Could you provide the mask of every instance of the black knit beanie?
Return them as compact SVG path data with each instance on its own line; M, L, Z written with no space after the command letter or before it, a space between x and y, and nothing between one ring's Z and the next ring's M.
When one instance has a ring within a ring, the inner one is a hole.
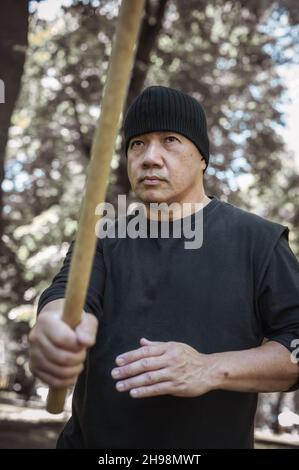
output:
M126 155L130 139L138 135L151 132L170 131L179 133L186 137L195 144L208 165L209 161L209 141L207 131L207 125L205 113L203 108L197 100L191 96L178 90L162 86L152 86L147 88L139 95L135 99L130 106L125 116L124 123L125 151Z

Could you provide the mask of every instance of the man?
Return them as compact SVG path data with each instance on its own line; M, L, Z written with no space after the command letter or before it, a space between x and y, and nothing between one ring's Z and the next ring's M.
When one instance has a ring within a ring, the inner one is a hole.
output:
M72 245L61 270L55 277L52 284L40 297L37 323L31 333L31 370L54 388L68 386L76 382L72 416L58 440L58 448L195 448L251 448L253 444L253 425L258 392L286 391L295 389L298 384L298 364L291 357L299 332L299 264L288 244L288 228L245 211L204 193L203 175L209 161L209 144L205 114L202 107L193 97L166 87L154 86L144 90L131 105L125 118L124 129L129 180L136 195L144 203L147 223L156 217L150 203L177 203L183 211L173 211L170 227L187 220L194 227L197 215L201 213L203 222L203 240L200 249L185 249L184 237L160 237L163 218L158 217L159 235L153 238L103 238L98 241L82 323L73 331L61 321L63 300L72 251ZM202 204L202 209L192 212L186 203Z

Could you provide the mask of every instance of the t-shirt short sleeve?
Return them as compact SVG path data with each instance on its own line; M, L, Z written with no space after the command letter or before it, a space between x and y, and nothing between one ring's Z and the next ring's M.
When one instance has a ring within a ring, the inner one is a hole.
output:
M102 247L100 242L98 239L96 247L92 269L84 309L86 312L95 314L99 320L103 314L103 296L105 281L105 268ZM64 298L67 284L68 276L70 268L74 244L74 241L72 241L63 262L63 264L59 272L54 277L50 286L44 291L42 293L38 302L37 313L38 315L44 306L51 301Z
M288 239L288 229L280 237L273 251L268 265L259 288L258 298L259 310L265 338L278 342L283 345L292 353L298 345L299 333L299 262L289 246ZM296 385L291 390L299 388L299 378Z

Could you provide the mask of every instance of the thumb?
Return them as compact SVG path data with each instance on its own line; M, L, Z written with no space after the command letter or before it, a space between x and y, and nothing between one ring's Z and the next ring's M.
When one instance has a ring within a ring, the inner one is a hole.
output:
M79 343L86 347L90 347L94 345L96 340L96 336L98 327L98 321L95 315L88 313L84 314L80 323L75 330Z
M141 338L140 341L141 344L145 344L154 343L152 341L148 340L145 338Z
M165 344L165 342L159 341L151 341L143 337L143 338L140 339L140 344L143 345L153 344L157 345L161 345Z

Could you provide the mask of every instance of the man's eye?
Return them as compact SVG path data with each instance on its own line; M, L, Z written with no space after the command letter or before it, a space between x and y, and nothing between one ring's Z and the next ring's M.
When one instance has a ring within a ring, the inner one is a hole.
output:
M130 148L133 148L137 146L138 147L140 147L143 142L139 140L136 140L132 142L130 146Z
M171 142L178 141L178 139L174 136L167 136L165 139L166 141Z

